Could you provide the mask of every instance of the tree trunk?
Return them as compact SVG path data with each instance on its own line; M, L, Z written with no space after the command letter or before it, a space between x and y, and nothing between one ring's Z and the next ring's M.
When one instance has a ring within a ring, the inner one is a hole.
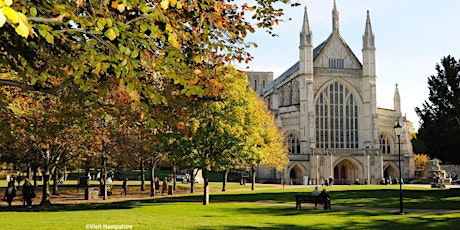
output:
M173 176L172 180L173 184L173 190L176 190L176 167L174 164L173 169Z
M204 182L204 186L203 191L204 189L203 205L208 205L209 203L209 188L208 173L207 169L202 169L202 174Z
M150 196L153 197L154 197L156 193L154 183L154 165L153 160L149 163L150 177Z
M142 156L140 160L141 177L141 191L145 191L145 179L144 164L144 159Z
M226 170L228 169L224 170L223 174L223 178L222 191L226 191L226 183L228 179L228 170Z
M27 169L27 174L25 178L29 179L29 182L32 178L31 179L32 168L29 166Z
M253 167L251 167L252 180L251 185L251 190L255 190L255 181L256 177L255 168Z
M101 182L102 180L104 194L103 195L103 200L107 200L107 169L106 164L107 160L104 156L103 161L103 165L102 169L103 171L101 173Z
M59 195L58 192L58 167L55 167L54 171L53 169L53 190L52 194L55 195Z
M190 192L193 193L195 192L195 183L196 173L192 171L190 178L191 176L190 186L191 184L190 188Z
M33 185L36 189L37 187L37 170L39 170L35 167L33 170Z
M50 199L49 183L50 173L52 170L47 165L44 169L43 180L42 195L42 199L40 203L40 205L50 205L51 203L49 197Z

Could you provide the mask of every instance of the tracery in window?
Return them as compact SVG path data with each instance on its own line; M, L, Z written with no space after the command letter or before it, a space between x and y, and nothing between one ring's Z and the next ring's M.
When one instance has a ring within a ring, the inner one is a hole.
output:
M285 104L284 97L284 87L281 87L280 90L278 98L279 96L279 106L283 106L285 105L284 102Z
M284 86L284 96L283 94L284 100L284 105L290 105L292 104L291 95L291 84L289 83Z
M320 94L316 102L316 148L358 148L358 112L359 108L355 98L350 90L345 86L337 82L335 82L324 89Z
M329 61L329 68L338 69L343 69L344 67L344 59L332 58L330 58Z
M299 139L297 135L293 133L289 133L287 136L287 138L289 149L289 153L292 154L300 154L300 144Z
M391 153L391 149L389 139L386 135L382 134L379 136L380 146L380 150L382 154L389 154Z
M293 82L292 87L292 104L299 104L300 100L299 95L299 83L297 80Z

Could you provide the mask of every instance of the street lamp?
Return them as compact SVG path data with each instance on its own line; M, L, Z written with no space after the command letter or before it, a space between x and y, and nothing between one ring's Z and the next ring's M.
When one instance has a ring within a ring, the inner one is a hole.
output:
M401 160L401 153L400 146L401 142L400 141L400 137L402 132L402 128L399 122L399 120L396 126L394 126L395 133L398 138L398 145L399 163L399 180L400 206L400 213L401 215L404 214L403 211L403 200L402 183L402 179Z

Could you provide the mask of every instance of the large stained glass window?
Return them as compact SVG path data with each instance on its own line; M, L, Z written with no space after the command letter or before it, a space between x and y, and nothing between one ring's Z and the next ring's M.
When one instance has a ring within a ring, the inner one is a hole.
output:
M320 94L316 102L316 148L358 148L358 121L359 107L355 98L350 90L345 86L337 82L335 82L324 89Z

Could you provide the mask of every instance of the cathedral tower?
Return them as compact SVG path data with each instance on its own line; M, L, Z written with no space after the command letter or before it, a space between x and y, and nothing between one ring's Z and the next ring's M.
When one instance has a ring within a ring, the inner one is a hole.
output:
M363 37L363 46L362 50L363 56L363 65L362 69L363 73L363 106L364 114L368 115L364 117L367 121L363 123L367 125L363 128L365 129L365 135L367 139L365 145L366 148L373 148L377 147L379 142L378 135L378 119L377 115L376 94L376 65L375 56L376 52L375 43L375 37L372 30L369 11L367 11L367 15L366 19L365 30Z
M313 52L313 35L310 29L308 17L307 9L305 6L302 30L300 34L300 42L299 51L300 55L299 68L299 79L300 87L299 91L300 101L300 123L302 124L300 128L300 137L301 147L302 151L307 152L311 146L312 141L314 137L313 136L310 129L308 127L312 125L314 121L313 100L314 91L313 90L313 73L314 75L313 64L314 59Z

